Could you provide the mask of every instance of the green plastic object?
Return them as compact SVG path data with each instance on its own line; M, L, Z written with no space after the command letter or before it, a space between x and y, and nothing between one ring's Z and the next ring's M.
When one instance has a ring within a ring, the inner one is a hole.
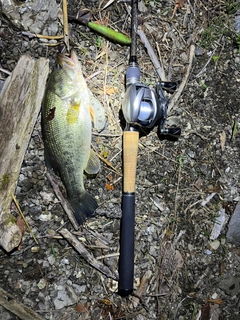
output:
M122 45L130 45L131 43L131 38L129 37L128 36L116 31L109 27L92 22L88 22L88 27L102 35L113 41Z

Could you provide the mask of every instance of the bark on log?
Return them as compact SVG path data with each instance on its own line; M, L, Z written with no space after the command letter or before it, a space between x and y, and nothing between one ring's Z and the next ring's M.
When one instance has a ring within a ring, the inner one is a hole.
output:
M10 207L12 199L12 194L15 190L24 156L32 133L33 128L40 110L45 88L46 81L49 71L48 61L44 57L37 60L25 55L20 58L16 67L5 83L0 95L0 245L8 252L12 250L19 245L22 236L20 230L16 224L14 218L10 213Z

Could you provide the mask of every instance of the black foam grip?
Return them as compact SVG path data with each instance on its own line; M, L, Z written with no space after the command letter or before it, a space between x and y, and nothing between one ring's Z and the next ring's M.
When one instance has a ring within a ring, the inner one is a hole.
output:
M124 193L122 201L122 217L121 221L120 242L120 247L119 270L119 278L118 291L121 296L126 296L132 293L133 289L134 271L134 231L135 209L135 193Z

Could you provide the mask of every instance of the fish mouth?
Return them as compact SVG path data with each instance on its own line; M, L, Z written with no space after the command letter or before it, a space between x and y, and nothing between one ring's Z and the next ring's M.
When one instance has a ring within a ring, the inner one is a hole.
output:
M69 69L74 69L75 67L78 63L78 58L74 50L71 50L70 53L70 55L65 52L61 53L58 54L57 61L57 66L58 68Z

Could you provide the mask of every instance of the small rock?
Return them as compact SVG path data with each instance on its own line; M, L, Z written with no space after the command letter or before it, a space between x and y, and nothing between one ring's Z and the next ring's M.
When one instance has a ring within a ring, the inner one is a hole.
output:
M48 256L47 261L48 259L49 264L52 265L55 263L55 259L53 255L49 255L51 256Z
M225 209L223 208L221 208L218 213L218 215L214 224L210 237L211 240L216 240L220 234L223 227L226 221L227 217L225 213Z
M138 8L140 12L144 12L143 13L148 11L148 10L145 5L143 1L139 1L138 4Z
M167 122L168 126L180 126L181 124L181 118L177 116L170 116L172 117L168 117Z
M203 55L204 51L203 48L199 47L196 47L195 55L198 56L199 56Z
M46 287L46 279L42 278L42 280L41 278L37 285L40 290Z
M41 193L40 191L40 194L43 200L45 205L49 204L49 203L53 202L54 196L54 194L52 193L42 191Z
M37 218L41 221L50 221L52 219L52 215L51 212L47 212L40 214L41 215Z
M236 32L240 33L240 14L239 14L235 16L234 22L234 26L236 30Z
M231 218L228 226L227 239L230 242L236 245L240 245L240 203L239 201L235 208L234 212Z
M65 288L61 286L63 288L57 291L57 297L53 299L53 303L56 309L58 310L63 308L64 307L70 306L78 302L78 298L74 291L72 287L68 285Z
M227 275L225 278L220 281L219 286L219 287L229 295L233 296L239 294L240 292L240 277L236 277L231 275Z
M9 0L7 1L2 1L2 5L1 10L8 20L12 23L17 27L29 31L33 33L39 33L51 35L55 35L58 30L58 6L55 0L30 1L22 2L17 2L13 0Z
M209 242L210 247L214 250L217 250L220 245L220 241L219 240L215 240L211 242Z
M31 252L34 253L38 253L40 251L40 247L39 246L35 246L31 248Z

